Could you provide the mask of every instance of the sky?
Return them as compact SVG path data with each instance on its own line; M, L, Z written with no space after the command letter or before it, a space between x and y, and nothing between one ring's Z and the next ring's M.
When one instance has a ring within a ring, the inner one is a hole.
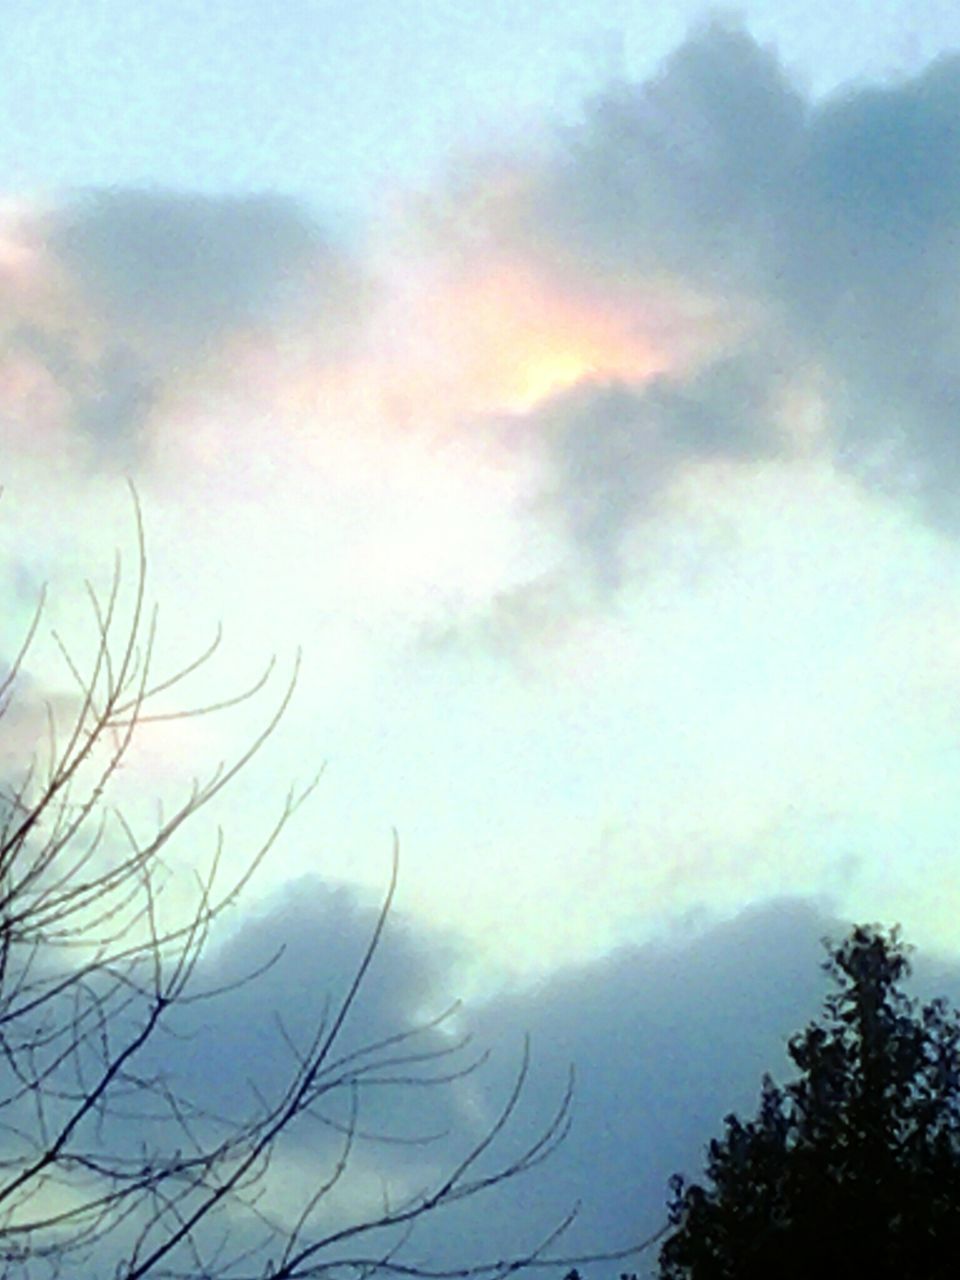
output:
M960 346L960 15L945 3L754 4L718 14L694 4L395 3L41 1L10 6L0 46L0 497L1 657L9 662L43 582L49 584L48 619L82 654L91 634L83 580L105 584L118 546L130 587L136 555L128 477L144 510L151 596L160 607L157 671L176 670L223 628L222 648L183 693L200 705L247 686L276 654L272 682L248 704L220 716L146 726L118 792L134 811L177 793L267 720L301 651L295 697L276 734L217 812L237 868L294 781L324 775L250 888L223 952L282 927L324 968L332 900L359 929L388 878L392 828L401 846L396 1007L411 1019L438 996L464 994L493 1038L531 1028L549 1073L568 1055L581 1066L582 1129L542 1192L547 1209L595 1158L624 1198L584 1211L588 1229L622 1233L633 1195L639 1221L655 1224L671 1162L689 1161L817 1002L819 935L857 919L893 923L950 974L960 952L956 847L960 814L960 463L955 432ZM36 731L42 697L68 698L70 682L45 621L3 752L12 769ZM720 1044L721 1067L706 1069L703 1046Z

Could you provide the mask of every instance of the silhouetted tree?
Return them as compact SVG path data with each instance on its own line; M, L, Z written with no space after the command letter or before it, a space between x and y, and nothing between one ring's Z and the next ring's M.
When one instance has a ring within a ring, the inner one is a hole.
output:
M673 1177L669 1219L674 1229L660 1249L661 1280L813 1280L844 1276L912 1280L944 1280L960 1273L960 1022L940 998L922 1006L903 992L899 983L909 974L907 950L895 929L887 934L877 926L859 926L831 952L824 966L836 987L825 1001L823 1017L789 1040L789 1054L801 1075L781 1089L765 1076L758 1115L749 1123L727 1115L724 1136L709 1143L705 1185Z
M139 551L130 604L124 608L119 559L108 591L88 589L93 643L84 662L58 640L74 693L49 710L34 743L13 742L19 761L0 781L0 1273L7 1280L79 1276L130 1280L162 1276L291 1280L323 1274L425 1273L397 1252L416 1221L524 1173L548 1156L567 1130L570 1088L545 1128L497 1160L496 1151L518 1109L527 1077L526 1053L511 1090L485 1132L465 1143L446 1168L431 1166L421 1187L370 1211L360 1203L353 1215L330 1212L328 1195L349 1170L356 1145L369 1139L361 1121L368 1092L423 1086L441 1089L473 1070L478 1061L463 1059L464 1042L432 1034L442 1019L347 1052L340 1039L371 969L392 902L397 862L376 926L346 988L325 1001L321 978L313 1033L296 1043L280 1026L272 1055L285 1054L290 1070L281 1088L252 1081L246 1107L213 1114L182 1094L156 1063L177 1050L176 1009L217 994L201 987L197 969L213 924L235 898L312 786L289 794L268 837L239 873L226 880L216 844L205 871L197 871L190 910L164 911L164 890L192 883L164 863L170 841L241 772L276 726L293 690L293 680L263 729L233 760L194 782L178 806L145 826L114 807L110 794L135 738L150 721L218 711L230 703L163 712L156 703L207 662L216 647L166 679L153 675L156 619L145 603L146 557L138 510ZM262 1198L282 1137L305 1119L338 1136L338 1149L318 1148L315 1176L290 1189L300 1197L279 1216L267 1211ZM42 599L19 653L0 677L0 731L22 733L16 702L41 615ZM556 1235L556 1231L508 1261L474 1259L473 1273L494 1275L532 1261Z

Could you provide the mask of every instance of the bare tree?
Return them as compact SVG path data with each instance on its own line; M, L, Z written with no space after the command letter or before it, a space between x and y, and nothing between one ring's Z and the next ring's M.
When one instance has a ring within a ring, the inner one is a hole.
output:
M293 693L297 669L262 729L232 761L194 783L181 803L144 833L112 801L113 789L135 737L150 721L210 714L260 693L267 677L230 702L162 712L161 703L211 660L219 642L169 677L155 677L156 611L147 608L145 538L137 506L137 557L126 606L119 555L107 591L87 587L94 650L84 663L53 633L75 693L68 723L48 705L46 737L6 782L0 802L0 1256L3 1277L114 1275L119 1280L166 1276L288 1280L330 1272L491 1275L539 1262L573 1215L553 1227L546 1239L506 1261L482 1260L454 1271L438 1272L405 1260L404 1244L418 1220L526 1173L546 1158L563 1138L571 1116L569 1084L547 1126L496 1163L496 1152L516 1117L529 1072L526 1050L512 1088L488 1128L417 1193L352 1220L331 1220L327 1204L365 1134L360 1119L367 1091L384 1085L446 1087L476 1069L480 1058L465 1058L466 1041L436 1034L450 1013L347 1052L341 1037L369 974L391 908L397 876L396 838L390 880L374 929L346 988L319 1010L310 1037L298 1044L278 1027L278 1045L290 1066L284 1086L269 1093L253 1088L244 1113L219 1115L181 1093L158 1063L178 1042L164 1038L178 1011L221 992L201 989L197 970L213 925L237 896L317 782L289 792L266 839L232 878L226 877L218 837L205 872L195 874L193 903L187 917L164 909L164 893L184 880L165 857L174 836L235 779L273 733ZM338 1146L291 1218L271 1215L263 1196L283 1136L305 1116L316 1116L338 1133ZM45 606L42 598L18 653L0 684L0 725L10 723Z

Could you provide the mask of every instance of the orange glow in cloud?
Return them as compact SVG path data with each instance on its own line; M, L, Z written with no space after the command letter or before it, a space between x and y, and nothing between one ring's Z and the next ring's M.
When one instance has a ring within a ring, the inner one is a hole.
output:
M401 284L399 303L387 315L388 335L396 344L398 393L408 401L408 411L431 411L431 401L440 401L448 412L528 411L539 402L587 377L642 380L670 366L669 354L652 337L649 317L631 316L625 309L572 294L521 262L500 260L463 271L416 279L412 287Z
M619 377L632 381L645 379L667 367L666 352L657 350L651 338L625 315L568 294L520 264L499 264L488 272L479 272L457 283L447 296L430 296L426 303L435 316L434 329L439 339L450 334L460 352L464 390L474 407L526 411L540 401L588 377Z
M517 524L540 483L540 455L478 425L483 415L522 414L584 379L621 378L635 384L673 366L673 352L653 338L663 307L644 298L632 304L572 292L522 261L489 256L476 264L399 260L380 292L380 304L352 351L332 359L307 333L280 335L250 330L232 335L219 356L193 379L169 387L158 415L165 423L155 458L171 476L216 474L218 491L254 495L263 486L280 485L289 498L294 487L338 534L339 544L322 557L331 575L336 565L383 601L428 598L486 599L501 586L543 571L549 549L527 548Z
M45 267L43 245L37 230L37 211L24 203L7 198L0 200L0 282L21 288L28 287L38 274L42 274Z
M170 478L194 466L203 471L228 468L245 492L279 481L290 466L349 464L333 441L361 435L385 464L390 433L417 434L437 445L477 435L469 425L485 415L523 414L581 381L618 379L635 384L677 368L718 338L717 316L697 311L671 281L640 282L613 289L569 277L525 251L486 240L468 250L439 236L412 248L389 238L370 270L379 287L371 292L364 324L345 330L335 344L325 327L338 325L336 307L327 321L322 295L315 312L272 325L233 327L211 336L195 354L174 362L146 336L118 332L45 244L44 211L0 203L0 301L8 301L6 324L0 316L0 404L15 420L46 423L48 444L54 427L76 434L73 399L97 397L103 353L119 346L132 349L151 379L151 411L137 445ZM507 470L519 466L516 452L499 460Z
M311 354L308 343L282 348L263 342L256 334L234 339L224 369L228 380L245 387L255 403L342 425L375 423L445 433L478 413L526 413L543 401L585 379L618 379L637 383L676 366L675 342L657 339L664 300L588 297L569 291L523 262L499 259L465 269L406 263L393 273L365 336L352 353L333 362Z
M77 290L49 251L46 239L45 210L26 201L0 197L0 338L25 323L43 330L88 330L92 320L79 298Z

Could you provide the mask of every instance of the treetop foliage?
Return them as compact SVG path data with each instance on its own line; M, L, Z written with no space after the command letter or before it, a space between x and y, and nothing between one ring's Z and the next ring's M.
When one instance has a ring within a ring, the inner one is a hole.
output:
M800 1075L782 1088L766 1075L756 1118L746 1123L733 1114L726 1116L724 1136L709 1143L704 1186L677 1175L671 1180L670 1223L675 1228L660 1250L661 1280L814 1280L841 1275L936 1280L959 1273L960 1243L960 1020L941 998L923 1004L907 996L901 985L910 972L909 955L897 929L886 932L878 926L857 926L840 945L831 948L824 966L835 988L825 999L823 1015L789 1040L788 1052Z

